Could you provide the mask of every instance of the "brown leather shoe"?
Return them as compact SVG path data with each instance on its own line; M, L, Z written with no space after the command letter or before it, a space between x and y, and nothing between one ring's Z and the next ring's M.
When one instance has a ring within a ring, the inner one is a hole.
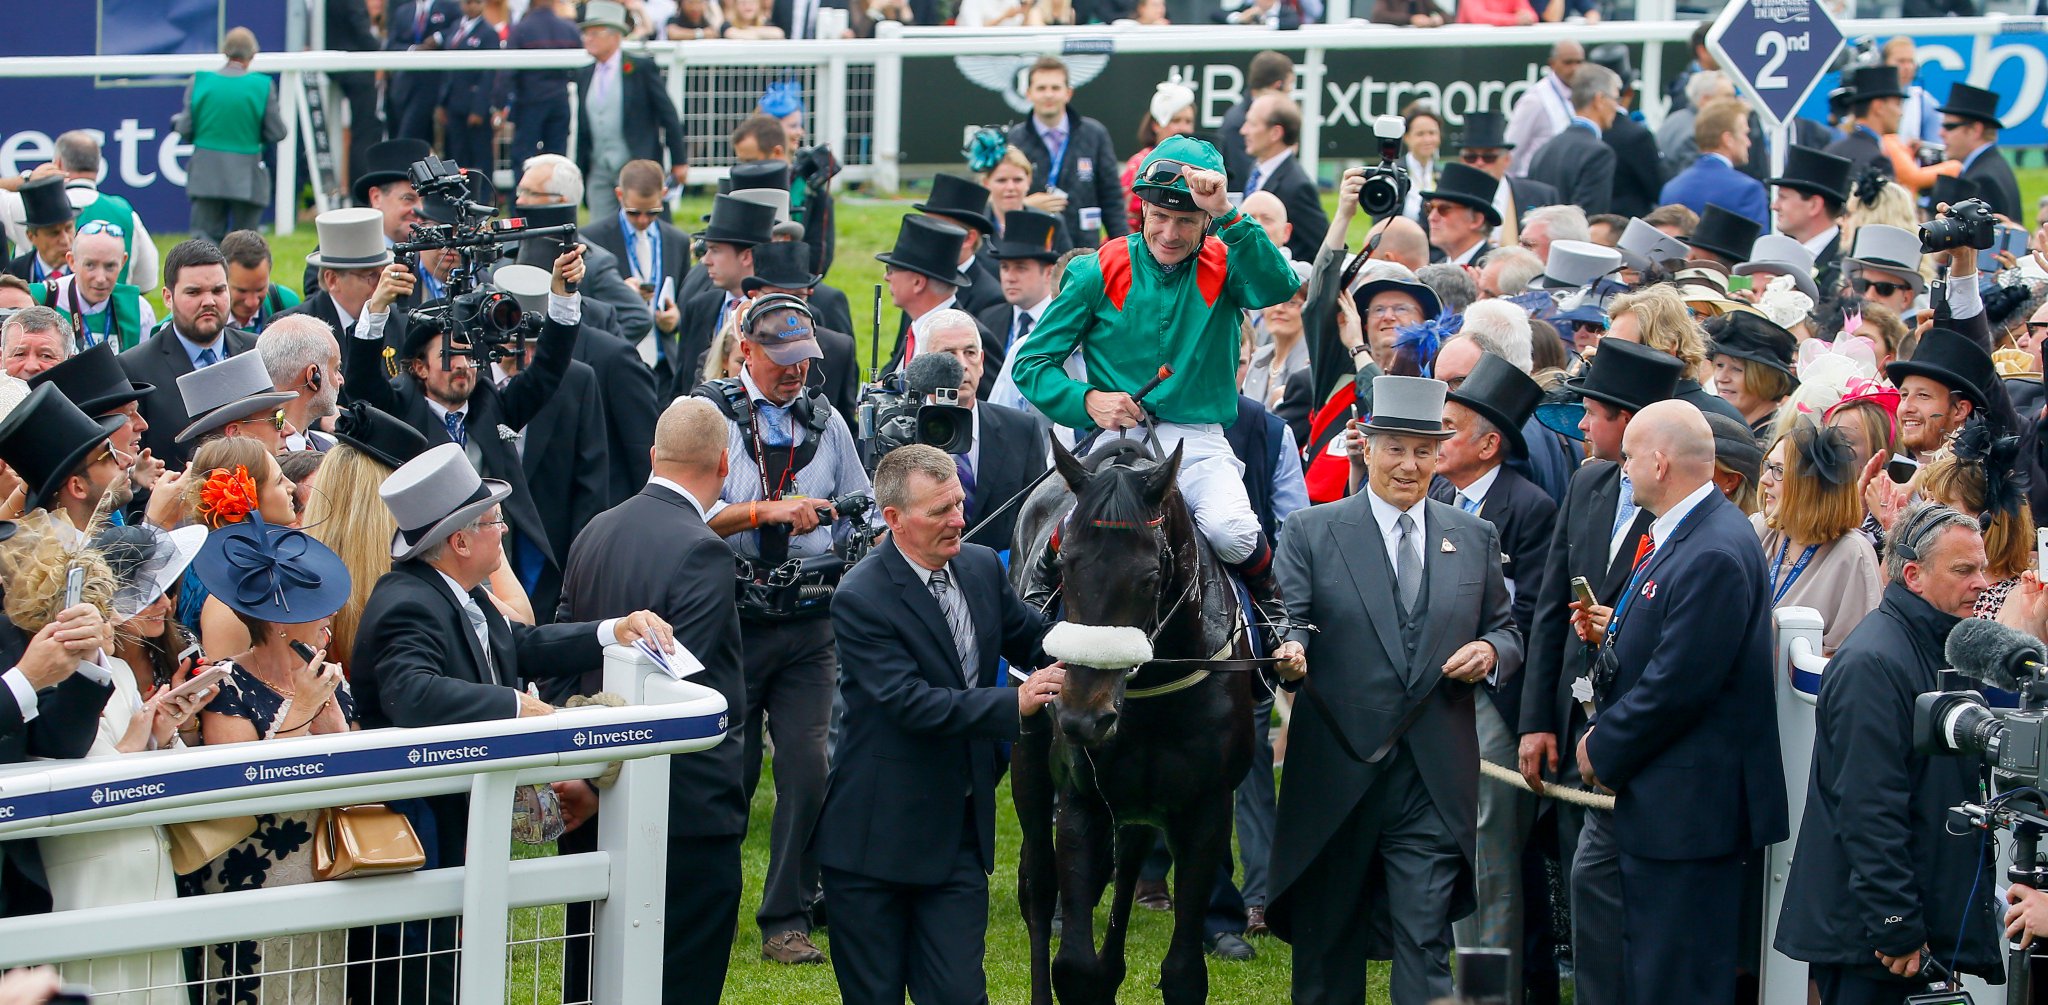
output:
M1152 911L1169 912L1173 910L1173 902L1167 887L1164 881L1156 881L1140 880L1137 884L1134 893L1134 901L1138 907Z
M1254 937L1271 935L1271 931L1266 921L1264 906L1252 906L1247 908L1247 921L1245 935Z
M764 959L788 965L825 963L825 955L811 941L805 932L793 930L778 933L763 942L762 955Z

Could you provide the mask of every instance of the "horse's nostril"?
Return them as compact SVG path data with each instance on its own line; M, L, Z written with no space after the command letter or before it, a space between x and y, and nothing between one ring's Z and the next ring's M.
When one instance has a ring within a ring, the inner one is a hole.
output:
M1116 726L1120 715L1114 710L1109 710L1102 713L1096 722L1098 736L1107 736Z

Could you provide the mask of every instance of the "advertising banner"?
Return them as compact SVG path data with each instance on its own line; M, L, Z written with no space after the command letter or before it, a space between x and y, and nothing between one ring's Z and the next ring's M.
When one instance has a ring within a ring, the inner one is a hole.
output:
M2014 28L2033 28L2030 32L2010 32L1990 37L1914 35L1920 67L1916 82L1939 102L1945 100L1952 84L1959 81L1991 90L2000 96L2002 127L1998 143L2007 148L2048 146L2048 123L2044 123L2044 96L2048 96L2048 38L2036 23L2015 23ZM1838 72L1825 76L1801 110L1801 115L1825 122L1827 94L1840 84Z

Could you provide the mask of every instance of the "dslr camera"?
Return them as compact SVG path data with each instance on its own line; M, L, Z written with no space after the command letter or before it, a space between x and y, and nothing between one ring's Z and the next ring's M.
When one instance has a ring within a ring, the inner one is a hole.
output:
M1382 115L1375 120L1374 133L1379 145L1380 164L1365 168L1365 180L1360 192L1359 205L1370 217L1379 218L1398 213L1403 205L1412 185L1412 178L1400 162L1401 139L1405 134L1405 120L1397 115Z
M1950 205L1946 211L1920 228L1922 253L1935 253L1965 246L1980 251L1992 247L1996 240L1996 230L1999 223L1986 202L1974 198Z

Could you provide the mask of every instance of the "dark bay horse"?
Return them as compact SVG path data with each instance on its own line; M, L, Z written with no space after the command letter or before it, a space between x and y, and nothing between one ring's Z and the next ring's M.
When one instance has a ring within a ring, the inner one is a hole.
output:
M1085 666L1069 660L1060 700L1027 721L1013 753L1013 794L1023 834L1018 897L1030 933L1032 1005L1051 1005L1053 990L1064 1005L1111 1004L1125 975L1124 947L1134 888L1156 828L1163 830L1175 863L1174 930L1158 979L1166 1005L1196 1005L1207 1000L1202 924L1213 882L1231 856L1232 792L1248 771L1252 749L1250 673L1204 671L1199 665L1146 663L1132 671ZM1222 567L1203 542L1175 485L1181 451L1162 461L1132 440L1102 446L1084 463L1053 443L1057 473L1027 500L1019 516L1013 555L1040 555L1056 530L1064 619L1073 625L1128 627L1151 637L1153 660L1202 660L1250 656L1237 625L1239 603ZM1098 953L1092 916L1113 871L1115 884L1109 921ZM1060 951L1050 959L1051 925L1056 896L1062 915ZM1011 568L1021 596L1033 562L1019 560Z

